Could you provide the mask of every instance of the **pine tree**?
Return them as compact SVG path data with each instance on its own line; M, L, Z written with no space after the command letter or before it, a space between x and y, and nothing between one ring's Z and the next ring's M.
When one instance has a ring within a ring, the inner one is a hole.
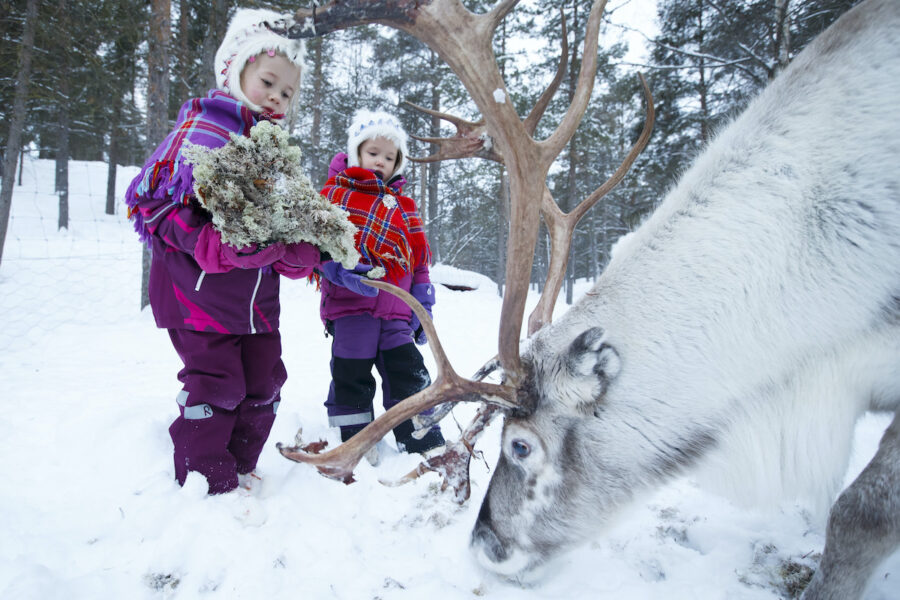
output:
M856 2L852 0L802 0L794 2L759 0L659 0L658 8L661 31L655 42L652 59L657 69L650 76L657 107L657 124L649 160L643 161L650 171L649 186L658 190L668 187L719 127L742 109L810 41Z
M138 49L142 40L146 38L146 23L148 19L144 3L138 0L111 0L105 4L105 18L112 26L109 32L109 47L101 58L101 71L105 76L104 81L109 87L108 101L102 104L102 114L108 125L106 134L108 139L106 156L108 164L106 214L114 214L119 200L116 196L115 182L118 164L130 165L142 161L144 156L143 116L136 105L134 92L137 82Z

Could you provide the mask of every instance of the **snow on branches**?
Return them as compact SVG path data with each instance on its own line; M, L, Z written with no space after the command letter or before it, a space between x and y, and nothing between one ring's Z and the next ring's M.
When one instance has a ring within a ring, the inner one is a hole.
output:
M313 188L308 177L300 168L301 149L289 144L287 134L282 128L267 121L262 121L251 128L249 137L232 134L229 142L217 149L185 143L183 150L186 161L193 165L194 190L204 207L212 216L213 225L220 233L223 241L239 248L255 243L262 246L277 242L292 243L304 241L315 245L349 269L357 264L359 256L354 244L356 229L343 210L333 205Z

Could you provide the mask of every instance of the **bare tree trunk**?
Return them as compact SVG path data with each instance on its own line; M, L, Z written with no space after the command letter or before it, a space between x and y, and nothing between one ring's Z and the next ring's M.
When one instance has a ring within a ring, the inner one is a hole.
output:
M433 257L435 262L440 262L443 258L441 246L439 210L439 196L438 192L441 163L439 161L428 164L428 187L426 231L432 246ZM434 111L439 111L441 98L437 82L431 81L431 97L430 108ZM436 137L440 136L440 118L433 115L431 119L431 136ZM430 62L433 72L437 67L440 61L433 49L430 53ZM431 152L437 152L437 145L431 145Z
M115 185L117 174L117 167L115 158L111 156L108 166L107 189L107 198L105 212L108 215L114 215L116 206L115 197ZM115 151L114 142L111 142L110 147L111 152Z
M497 266L496 277L498 289L498 295L502 298L505 285L507 236L509 224L509 187L506 174L506 169L500 164L498 177L499 181L499 201L497 236Z
M57 37L58 61L58 72L59 80L57 94L58 119L57 124L57 144L55 162L55 187L59 200L58 229L68 228L69 214L68 191L69 193L68 176L69 144L69 117L70 87L68 58L69 54L64 46L67 42L65 34ZM57 4L59 25L63 33L69 31L68 17L66 0L59 0Z
M108 147L108 168L107 185L105 213L109 215L115 215L116 197L117 155L118 154L117 145L119 113L121 108L121 102L117 94L114 99L113 116L110 128L110 139Z
M434 262L441 262L443 259L443 254L441 240L441 221L439 217L439 197L438 193L439 183L440 167L439 163L430 163L427 168L427 216L425 224L428 238L432 248Z
M576 164L578 160L578 154L577 135L573 135L568 145L568 156L567 193L560 203L560 208L565 212L569 212L574 206L576 202L577 187L576 180ZM578 58L578 43L572 45L572 58L569 64L567 98L569 105L573 102L577 85L580 64ZM574 240L570 247L566 271L565 288L565 300L567 305L572 305L574 294L575 269ZM576 2L573 7L572 16L573 30L577 31L579 23L578 3Z
M699 83L698 87L701 113L700 132L700 141L705 145L709 140L710 133L709 128L709 115L706 77L705 68L705 60L702 54L704 51L704 29L703 8L704 0L698 0L699 7L698 16L699 21L698 28L698 52L700 55L698 68L699 72Z
M122 108L122 97L118 94L114 94L110 120L108 154L108 168L106 202L105 213L109 215L114 215L116 210L116 185L118 154L118 141Z
M192 55L189 51L189 32L191 20L191 3L187 0L179 0L178 33L178 56L182 58L177 63L176 69L177 69L175 84L174 97L181 99L186 99L191 96L191 92L189 81L190 66L191 62L187 58Z
M10 122L6 148L3 157L2 184L0 188L0 262L2 262L2 254L8 228L11 206L11 200L15 179L15 171L18 155L21 149L21 141L25 118L25 102L28 94L38 5L37 0L28 0L26 10L15 90L12 115Z
M498 172L499 204L498 210L499 220L497 228L497 264L496 277L498 296L503 297L506 281L505 277L506 273L507 247L510 210L509 186L506 167L501 164ZM507 33L505 21L499 26L500 40L499 50L502 56L506 56L506 49ZM505 67L507 61L500 61L499 67L502 78L506 79Z
M571 305L573 303L574 291L575 267L574 244L569 251L569 257L567 262L566 277L566 283L565 287L566 289L565 300L567 305Z
M61 100L58 118L58 145L56 153L56 181L55 185L59 200L58 229L67 229L69 222L69 193L68 170L69 148L69 134L68 87L67 76L63 75L61 82L66 82L60 86L60 94L66 94Z
M24 165L24 161L25 147L23 146L20 150L18 164L19 164L18 171L18 185L22 186L23 171Z
M228 18L228 2L225 0L212 0L210 7L210 21L208 27L208 33L203 42L202 61L202 72L207 74L206 85L207 90L216 88L214 58L219 45L224 37L227 28Z
M546 224L542 231L541 237L543 242L540 254L536 254L537 282L537 291L542 294L545 290L549 273L549 267L552 261L552 239Z
M148 150L152 150L165 136L169 128L168 121L169 64L170 22L170 0L152 0L151 7L148 66ZM141 310L149 304L149 270L151 258L149 248L145 246L142 258L143 267L142 272Z
M790 21L788 14L790 0L775 0L775 46L776 66L774 70L770 75L771 80L776 74L788 66L790 59L790 47L791 43L790 32Z
M428 182L428 168L427 164L423 163L419 165L419 187L418 198L427 198ZM436 244L436 240L431 240L430 238L429 243L433 248Z
M327 174L327 155L321 151L322 108L324 103L324 95L323 54L322 50L323 38L319 37L309 41L307 47L311 51L313 63L312 74L312 125L310 133L310 142L314 154L312 167L313 173L318 174L322 173Z
M599 268L600 253L597 242L598 234L596 209L590 212L589 225L589 253L590 259L589 264L589 272L588 274L592 281L596 281L597 275ZM600 218L600 227L603 227L605 219ZM606 211L606 202L602 208L604 214Z

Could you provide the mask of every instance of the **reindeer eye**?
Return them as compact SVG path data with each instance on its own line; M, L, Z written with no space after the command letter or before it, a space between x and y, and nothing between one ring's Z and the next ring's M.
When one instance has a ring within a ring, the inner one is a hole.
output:
M530 446L522 440L517 439L517 440L512 441L511 446L512 451L514 455L518 458L526 458L530 454L531 450Z

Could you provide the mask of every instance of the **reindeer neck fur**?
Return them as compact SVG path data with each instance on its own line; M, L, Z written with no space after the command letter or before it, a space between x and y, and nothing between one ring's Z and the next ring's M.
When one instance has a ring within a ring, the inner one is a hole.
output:
M801 496L820 508L832 499L846 467L855 416L868 409L897 409L900 389L900 209L900 121L895 114L900 91L900 2L883 0L872 10L845 15L844 23L819 37L713 142L651 216L617 252L593 291L557 322L537 335L531 354L557 354L585 328L599 324L622 359L621 373L610 385L590 428L606 450L621 454L625 464L641 465L631 479L664 478L704 454L703 471L726 465L715 477L720 489L740 499L764 502ZM560 387L545 368L546 388ZM571 411L564 401L552 411ZM553 395L537 394L547 406Z

